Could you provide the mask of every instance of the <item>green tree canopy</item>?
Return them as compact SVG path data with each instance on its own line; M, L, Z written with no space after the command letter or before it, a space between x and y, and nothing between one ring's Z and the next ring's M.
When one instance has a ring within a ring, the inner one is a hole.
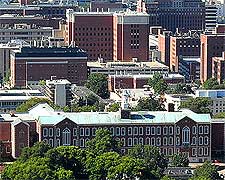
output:
M40 103L47 103L52 106L53 106L53 104L49 99L45 98L38 98L34 97L36 98L32 98L28 100L16 108L16 111L19 112L26 112L31 108L37 104Z
M188 167L189 163L189 160L186 154L180 153L172 155L171 160L171 166L178 167Z
M208 79L204 82L202 86L204 90L205 89L215 89L215 86L216 88L219 84L216 78L211 78L209 79Z
M210 161L206 161L203 165L198 167L194 170L194 175L192 179L191 177L191 180L195 180L199 178L199 177L203 178L200 180L207 180L211 179L211 180L215 179L218 180L222 180L221 176L220 178L218 171L217 173L217 167L209 162Z
M105 99L108 98L109 98L108 83L107 76L103 74L95 73L91 74L88 77L87 83L85 85L86 87L101 97Z
M225 118L225 112L221 112L216 114L212 117L215 118L220 119Z
M160 179L165 169L168 165L168 159L162 154L160 152L159 148L154 146L144 145L138 145L134 147L128 152L129 156L143 160L143 167L145 167L144 171L142 172L144 177L142 178L147 179Z
M120 107L121 106L117 103L114 103L110 105L108 109L108 112L115 112L119 111Z
M164 94L168 87L167 83L164 80L161 74L157 73L155 73L152 78L151 77L148 81L148 85L153 88L155 93L158 94Z
M158 99L157 99L153 96L149 96L151 97L146 97L139 99L137 105L133 110L140 111L145 111L143 110L150 111L161 111L165 110L163 103Z
M181 102L180 110L182 108L187 108L197 113L211 113L210 109L209 108L210 104L211 106L212 100L210 98L206 97L199 97L195 98L189 98L187 101Z
M100 155L104 153L113 151L118 152L120 151L120 143L114 139L113 138L110 131L106 129L98 129L96 132L96 137L87 142L86 150L87 148L87 150L95 155Z

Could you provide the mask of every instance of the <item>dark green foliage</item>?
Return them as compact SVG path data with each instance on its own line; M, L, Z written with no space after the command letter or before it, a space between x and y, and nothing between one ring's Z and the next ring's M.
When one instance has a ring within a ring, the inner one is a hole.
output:
M113 103L113 105L112 103L108 109L108 112L115 112L119 111L120 107L121 106L117 103Z
M168 160L164 155L160 153L160 149L158 147L146 145L137 145L129 151L129 156L133 157L134 158L142 159L143 161L143 167L145 167L143 172L143 179L160 179L165 169L168 165Z
M133 110L138 111L161 111L165 110L163 103L159 100L152 96L148 97L142 98L138 100L138 104L137 105Z
M210 98L206 97L199 97L195 98L190 98L186 101L185 102L181 102L180 110L182 108L187 108L197 113L211 113L210 109L209 108L210 104L211 106L212 100Z
M49 99L45 98L32 98L22 104L16 108L16 111L19 112L26 112L31 108L37 104L40 103L48 103L49 105L53 105Z
M211 78L209 79L208 79L204 82L202 86L204 90L205 89L215 89L219 84L216 78Z
M96 134L95 138L87 142L87 147L86 145L87 150L95 155L100 155L104 153L113 151L115 152L119 152L120 150L120 143L112 138L111 133L109 130L105 129L100 129L96 131Z
M162 75L158 73L155 73L153 76L153 78L150 78L148 81L148 85L153 88L155 93L158 94L164 94L168 87L167 83L164 81Z
M188 167L189 163L189 161L187 155L186 155L182 153L177 153L179 154L174 154L171 158L171 166L178 167Z
M217 173L217 167L209 162L210 161L206 161L202 166L198 167L194 170L194 174L193 178L190 179L193 180L197 180L195 179L202 180L210 180L208 179L215 180L213 179L218 180L222 180L221 176L220 178L218 171Z
M219 118L217 119L225 118L225 112L221 112L216 114L212 117L215 118Z
M107 77L106 75L97 73L93 73L95 74L90 74L88 78L87 83L85 85L86 87L101 97L105 99L108 98L109 98L108 84Z

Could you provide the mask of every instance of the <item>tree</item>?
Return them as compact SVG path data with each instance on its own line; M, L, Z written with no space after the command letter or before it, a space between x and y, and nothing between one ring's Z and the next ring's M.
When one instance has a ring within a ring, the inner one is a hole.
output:
M187 108L197 113L211 113L211 112L209 108L210 104L211 106L212 100L210 98L206 97L198 97L196 98L190 98L187 100L183 102L181 102L181 104L179 108L181 109L182 108Z
M225 112L221 112L216 114L213 116L213 118L218 119L225 118Z
M160 179L165 169L168 165L168 160L164 155L160 153L160 149L158 147L146 145L138 145L134 147L128 152L129 156L143 160L143 167L145 167L142 173L143 173L143 179Z
M121 106L117 103L114 103L110 105L108 109L108 112L115 112L119 111L120 107Z
M189 159L188 159L187 155L180 153L176 154L172 154L174 155L171 157L171 166L178 167L188 167L189 163Z
M40 86L42 86L46 85L46 81L44 80L40 80L39 83Z
M97 73L92 73L94 74L90 74L88 78L87 83L85 85L86 87L101 97L105 99L108 98L109 98L108 84L107 77L106 75Z
M137 105L134 110L139 111L145 111L143 110L150 111L162 111L166 109L164 108L162 103L160 102L161 101L152 96L149 97L146 97L139 99Z
M113 152L111 151L118 152L120 151L120 142L116 141L111 135L111 132L109 130L105 129L98 129L96 132L96 137L87 142L86 149L90 152L97 156L107 152Z
M203 84L203 86L202 84L203 89L214 89L216 85L217 87L219 84L216 78L209 78L211 79L207 79Z
M175 179L168 176L164 176L159 180L175 180Z
M85 169L84 169L86 158L86 152L83 150L77 147L73 146L60 146L49 150L46 154L45 157L49 158L49 161L52 166L55 166L52 168L62 168L66 170L68 170L72 172L74 177L79 178L84 174Z
M52 148L51 147L50 145L43 142L38 142L34 144L35 145L31 147L27 147L23 148L22 152L19 158L20 161L25 161L29 159L29 158L40 157L44 158L45 157L45 153L49 150Z
M206 161L202 166L198 167L194 170L194 174L193 178L190 178L193 180L198 179L200 177L205 180L214 179L218 180L222 180L221 176L220 178L218 171L217 173L217 167L209 162L210 161Z
M120 155L118 153L114 152L107 152L102 154L101 154L98 156L94 157L90 155L88 157L86 162L86 166L89 176L90 180L106 180L109 175L110 177L109 173L110 169L114 167L118 164L120 159Z
M37 104L40 103L47 103L52 106L53 104L49 99L45 98L38 98L34 97L36 98L32 98L28 100L16 108L16 111L19 112L26 112L31 108Z
M153 78L150 78L148 81L148 85L153 88L155 93L158 94L164 94L168 87L167 83L164 80L161 74L157 73L156 72L153 76Z

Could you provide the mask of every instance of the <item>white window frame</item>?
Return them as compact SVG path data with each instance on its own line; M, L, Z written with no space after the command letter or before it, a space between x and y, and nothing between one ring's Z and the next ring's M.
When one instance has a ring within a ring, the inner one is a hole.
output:
M90 136L90 128L85 128L85 136Z
M197 143L197 139L194 135L194 137L192 137L192 142L191 143L192 145L196 145ZM194 139L195 139L195 140L194 141Z
M53 137L53 128L49 128L49 137Z
M208 147L205 147L204 150L204 154L205 156L209 156L209 152Z
M139 127L139 135L143 135L143 127Z
M77 136L77 128L73 128L73 136Z
M140 137L139 140L139 144L142 145L144 144L144 141L142 137Z
M113 137L115 135L114 128L115 127L110 127L110 131Z
M157 135L161 135L161 127L159 126L157 126L156 131L157 131Z
M200 125L199 128L199 134L203 134L204 130L202 125Z
M80 129L80 136L84 136L84 128L82 126Z
M126 145L126 139L125 138L121 138L121 142L123 147L127 146Z
M151 135L155 135L155 127L153 127L155 126L151 127Z
M151 145L151 140L148 136L145 140L145 144L147 145Z
M179 146L180 144L180 137L176 137L176 145Z
M71 133L70 129L66 127L62 132L63 136L62 138L63 138L62 144L66 146L69 145L71 145Z
M182 143L185 144L190 144L190 128L186 126L182 129Z
M96 136L96 132L97 128L92 128L92 136Z
M156 145L156 140L153 136L151 139L151 145L154 146Z
M133 130L133 135L138 135L138 127L134 127Z
M163 135L167 135L168 133L168 127L166 126L164 127L163 128Z
M202 147L200 148L199 149L199 156L203 156L204 150ZM201 152L201 153L200 154L200 152Z
M209 134L209 126L207 125L205 126L204 127L204 134Z
M158 137L156 139L156 146L161 146L161 139L162 138Z
M128 135L132 135L133 134L133 130L132 127L128 127Z
M126 128L125 127L121 127L121 135L124 136L126 135Z
M173 134L174 130L173 132L173 126L169 126L169 135L173 135L174 133Z
M180 127L178 125L176 128L176 135L180 135Z
M196 156L197 154L197 149L196 148L192 148L192 156ZM194 152L195 150L195 154Z
M167 137L163 137L163 145L166 146L167 146Z
M133 142L132 138L128 138L128 146L131 147L132 147L133 143Z
M80 147L85 147L84 143L84 139L82 137L80 140Z
M60 137L60 128L56 128L56 137Z
M203 145L204 143L204 139L201 135L199 138L199 145Z
M133 138L133 146L138 145L138 138Z
M43 137L48 137L48 128L43 128Z
M48 144L52 147L54 147L54 142L52 138L50 138L48 143L50 143Z
M120 127L116 127L116 136L120 136Z
M169 142L168 143L169 145L173 145L173 137L169 137Z
M210 137L206 136L204 138L204 145L209 145L209 138ZM207 142L207 143L206 144L206 142Z
M150 135L150 127L146 127L146 135Z
M197 127L196 126L192 126L192 134L197 134Z

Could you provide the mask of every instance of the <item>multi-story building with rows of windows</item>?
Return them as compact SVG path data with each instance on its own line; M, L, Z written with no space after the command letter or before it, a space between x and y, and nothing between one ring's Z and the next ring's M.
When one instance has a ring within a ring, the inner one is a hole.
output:
M14 129L8 132L14 138L8 140L8 152L13 152L14 157L18 157L21 147L33 145L31 140L43 141L50 144L52 147L73 145L85 148L86 142L95 137L97 128L105 128L110 130L114 138L122 142L122 152L126 153L129 149L138 144L158 146L163 154L167 155L171 155L178 152L184 153L188 155L190 162L201 162L211 159L211 118L209 114L197 114L189 110L185 110L178 112L126 112L90 112L72 113L56 112L46 104L41 104L30 110L26 116L16 115L12 116L2 115L2 120L0 123L0 127L7 127L7 122L10 124L8 129ZM23 134L23 138L19 137ZM23 142L25 138L27 142ZM22 120L24 116L26 119Z

